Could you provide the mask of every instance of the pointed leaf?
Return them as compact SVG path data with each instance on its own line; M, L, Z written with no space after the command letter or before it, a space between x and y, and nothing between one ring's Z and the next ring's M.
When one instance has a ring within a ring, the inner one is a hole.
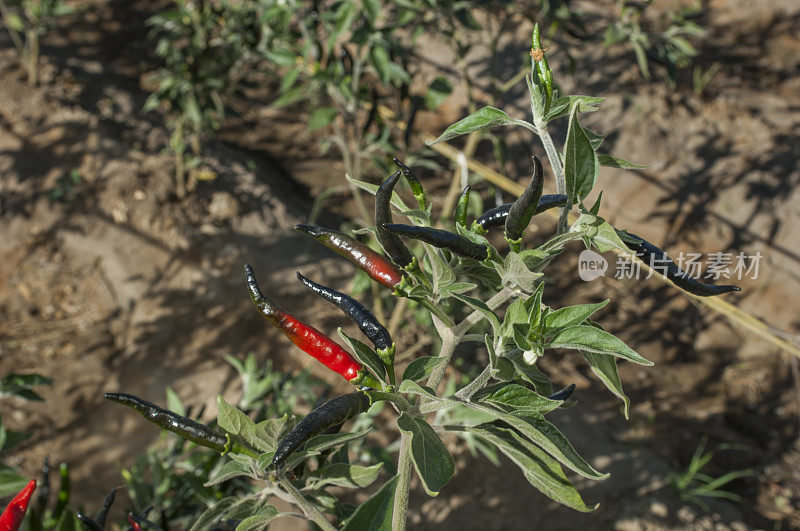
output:
M510 117L504 112L498 109L487 106L475 112L469 116L450 126L435 140L428 145L446 141L459 136L493 127L513 124L521 122Z
M553 331L582 323L594 313L607 305L610 300L608 299L602 302L593 304L584 304L564 307L553 311L548 314L545 321L545 326L548 331Z
M412 361L406 368L402 376L402 380L420 381L428 377L436 367L440 365L446 361L446 358L435 356L423 356Z
M373 495L358 507L354 513L350 516L343 527L343 531L386 531L391 529L394 500L398 476L395 476L382 486L380 490Z
M624 393L618 371L615 357L609 355L590 353L585 351L581 353L589 365L592 371L614 395L621 399L623 403L623 410L625 418L629 420L629 411L630 401L626 394Z
M447 448L430 425L422 419L410 417L405 411L397 420L398 429L412 436L411 446L412 458L418 474L427 493L431 496L436 496L443 487L447 484L454 474L455 468L454 460Z
M567 137L564 149L564 170L568 196L573 204L578 203L590 193L599 175L599 164L597 156L585 132L577 119L577 114L579 103L575 103L572 109Z
M547 346L549 348L560 348L573 349L591 353L611 355L626 359L634 363L647 366L653 366L652 362L644 358L629 347L621 340L611 334L593 326L577 325L561 330L552 338Z

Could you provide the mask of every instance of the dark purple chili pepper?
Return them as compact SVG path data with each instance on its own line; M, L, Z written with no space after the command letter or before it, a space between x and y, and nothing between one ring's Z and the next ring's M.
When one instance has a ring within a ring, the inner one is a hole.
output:
M533 157L534 168L532 176L528 185L522 194L512 205L507 216L505 223L505 236L508 241L518 244L537 209L539 201L542 195L544 181L543 166L537 156Z
M223 454L228 451L228 438L220 434L204 425L136 397L136 396L124 393L106 393L105 398L133 409L140 413L144 418L157 425L163 429L177 434L201 446L205 446Z
M403 268L408 268L414 263L414 258L400 237L385 228L384 224L389 224L393 223L390 203L394 187L401 173L397 171L385 180L377 190L375 198L375 220L378 239L386 252L392 260Z
M297 271L297 278L313 292L339 308L356 324L361 331L374 345L376 350L387 352L394 347L394 343L388 331L365 306L350 296L312 281Z
M458 200L455 212L454 218L456 224L460 224L461 226L466 227L467 211L469 203L470 185L467 185L463 190Z
M79 510L76 514L76 516L86 527L92 531L103 531L103 528L96 523L92 518L84 514Z
M476 227L484 231L489 228L504 225L510 209L514 203L506 203L484 212L478 219L473 222L472 230L476 232L481 232ZM567 196L563 194L550 194L541 196L534 214L535 216L551 208L565 206L568 200Z
M116 489L112 489L106 497L94 518L94 521L102 528L104 528L107 518L108 512L115 499Z
M719 285L705 284L691 277L678 266L664 251L642 238L634 234L621 231L617 231L627 246L634 251L639 258L657 272L661 274L685 291L698 296L713 296L735 291L741 291L740 287L733 285ZM631 241L631 237L639 241L635 242Z
M565 401L571 396L574 391L576 387L574 383L552 394L547 397L548 399L553 400Z
M311 438L367 410L371 406L369 397L362 390L331 399L313 410L295 426L279 444L272 460L274 466L280 465L292 453Z
M400 161L397 157L393 157L393 162L400 168L406 179L421 209L425 210L427 206L427 198L426 193L420 181L412 169Z
M480 261L489 259L489 250L486 246L472 242L462 236L445 230L428 227L422 227L400 224L389 224L387 223L383 225L386 230L394 234L419 240L434 246L452 251L456 255Z
M294 229L310 236L330 249L350 260L370 276L374 280L392 289L401 282L403 277L402 273L391 261L356 239L335 230L306 225L295 225Z

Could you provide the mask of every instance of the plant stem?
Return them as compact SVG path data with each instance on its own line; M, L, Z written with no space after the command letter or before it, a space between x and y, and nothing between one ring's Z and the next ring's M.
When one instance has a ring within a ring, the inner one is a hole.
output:
M407 516L411 474L411 435L404 432L401 436L400 450L398 461L398 482L396 487L393 510L391 527L393 531L401 531L405 529Z
M564 169L557 151L547 128L547 124L537 121L537 133L544 147L549 161L554 173L557 187L557 193L562 194L567 194ZM567 216L570 209L571 205L566 205L561 208L557 230L557 235L566 232Z
M457 392L455 396L459 399L468 400L490 380L491 376L491 365L487 365L478 377L470 383Z
M298 506L308 518L316 523L323 531L337 531L336 529L320 511L312 504L293 486L289 480L283 477L278 477L277 482L292 498L293 503Z
M441 330L439 331L442 338L442 346L440 352L439 357L446 360L435 367L428 379L427 386L436 391L440 384L449 365L456 348L460 341L460 337L455 334L452 328L448 327L443 335Z

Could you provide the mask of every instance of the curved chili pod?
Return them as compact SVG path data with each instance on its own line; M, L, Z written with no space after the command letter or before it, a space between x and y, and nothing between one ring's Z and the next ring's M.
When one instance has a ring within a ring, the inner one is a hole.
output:
M425 210L427 206L427 198L426 193L420 181L411 168L407 166L396 157L393 157L393 162L399 167L406 179L421 209Z
M514 203L506 203L486 211L477 219L473 223L473 232L477 226L481 229L485 230L491 227L504 226L510 209ZM568 200L567 196L563 194L549 194L541 196L534 214L536 215L555 207L562 207L566 205Z
M568 399L573 393L576 387L574 383L546 397L551 400L557 400L564 401Z
M422 227L399 224L392 224L386 223L384 228L394 234L406 237L414 238L439 248L447 249L460 256L473 259L480 261L487 260L489 256L489 250L486 246L472 242L464 237L460 235L444 230L427 227Z
M279 444L272 460L274 466L280 465L292 453L312 437L321 433L331 427L342 423L362 412L366 411L370 406L370 399L362 390L352 393L333 398L313 410L295 426Z
M251 266L245 265L246 280L251 300L265 318L288 337L295 345L347 380L354 384L363 383L369 378L370 383L374 383L371 377L358 361L353 358L349 353L317 329L297 319L264 295L260 290Z
M0 530L5 531L17 531L21 525L27 511L30 500L36 487L36 479L31 479L26 485L11 501L0 516Z
M534 168L530 182L520 197L511 206L505 222L505 236L507 240L514 242L519 241L535 213L540 199L542 195L544 180L543 167L538 157L533 156Z
M369 310L358 301L348 295L312 281L297 271L297 279L313 292L342 310L358 327L361 331L374 345L377 350L386 352L395 345L388 331L375 317Z
M374 280L392 289L402 281L403 276L400 270L386 258L356 239L335 230L300 224L293 228L298 231L305 233L335 252L348 259L369 275Z
M392 260L403 268L406 268L412 264L413 260L413 256L399 236L385 229L384 225L393 223L390 203L394 187L399 179L400 173L399 171L391 175L381 184L376 193L375 198L375 221L378 239L386 252Z
M676 285L688 292L698 296L713 296L735 291L741 291L740 287L733 285L719 285L705 284L691 277L685 272L662 250L639 236L632 233L622 233L641 241L635 244L626 238L622 239L628 247L635 252L640 259L652 267L656 272L665 276Z
M108 512L115 499L116 492L116 488L110 491L104 500L96 514L93 520L103 529L106 523Z
M470 185L467 185L463 190L458 200L454 216L456 224L466 227L467 210L469 203Z
M86 527L92 531L103 531L103 528L93 519L87 515L83 514L80 510L76 514L76 516Z
M220 453L226 453L228 440L226 436L220 434L205 425L171 411L162 408L133 395L122 393L104 393L106 399L131 408L140 413L144 418L165 430L175 433L198 445L210 448Z

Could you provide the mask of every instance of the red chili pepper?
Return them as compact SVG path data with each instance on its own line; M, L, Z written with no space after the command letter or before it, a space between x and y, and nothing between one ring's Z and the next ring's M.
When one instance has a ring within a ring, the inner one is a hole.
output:
M142 528L140 524L134 519L133 513L129 514L127 520L133 530L134 531L142 531Z
M378 384L362 365L341 347L317 329L297 319L264 295L259 288L251 266L245 264L246 279L251 299L260 312L278 329L284 333L295 345L353 384L359 384L378 387Z
M332 250L347 258L368 274L372 279L392 289L402 281L403 276L400 270L386 258L359 241L340 232L315 226L303 225L295 225L295 229L308 235Z
M0 517L0 531L17 531L22 523L28 507L29 502L36 487L36 479L31 479L25 487L13 498Z

